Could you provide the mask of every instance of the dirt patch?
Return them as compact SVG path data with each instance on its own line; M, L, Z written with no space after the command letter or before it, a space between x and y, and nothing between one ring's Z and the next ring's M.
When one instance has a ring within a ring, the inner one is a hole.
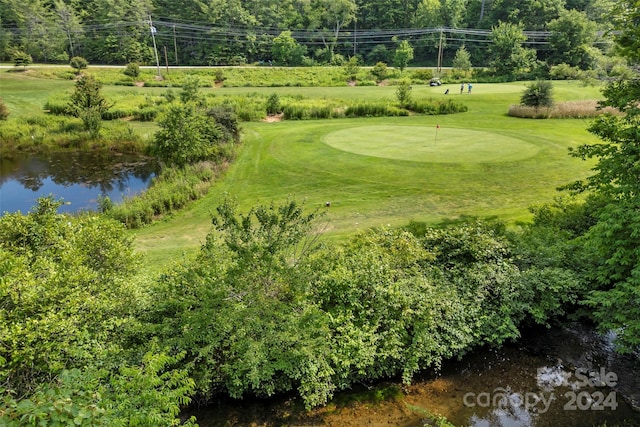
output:
M271 115L269 115L263 119L263 122L273 123L274 122L279 122L283 120L283 113L279 113L281 114Z

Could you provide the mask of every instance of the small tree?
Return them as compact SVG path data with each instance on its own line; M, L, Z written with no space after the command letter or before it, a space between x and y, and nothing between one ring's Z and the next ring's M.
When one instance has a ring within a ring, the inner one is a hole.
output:
M140 72L140 68L138 64L133 62L129 63L128 63L123 73L124 74L135 79L139 76Z
M467 51L464 45L457 50L452 64L454 69L466 72L470 70L472 66L470 57L470 53Z
M6 121L9 115L9 111L8 108L4 102L2 98L0 98L0 120L4 121L5 119Z
M88 68L88 62L85 58L78 56L74 56L70 61L70 65L75 71L76 69L76 74L80 74L81 70Z
M176 103L169 105L165 112L158 120L159 129L152 144L152 152L162 161L170 165L182 166L209 158L215 151L215 144L219 141L221 132L213 118L209 118L204 112L199 109L195 103L191 102L186 104Z
M69 103L69 109L75 116L80 118L84 124L85 130L89 131L93 136L97 135L101 127L102 115L108 111L111 106L104 97L101 92L101 85L93 76L84 74L76 82L74 92Z
M395 52L394 57L394 65L399 68L401 72L406 68L408 64L414 57L414 49L407 40L403 40L398 47Z
M388 74L388 71L387 64L383 62L377 62L371 70L371 74L375 77L376 81L379 82L387 78Z
M266 103L266 110L268 115L272 115L280 113L282 111L279 97L277 93L273 92L269 96Z
M400 81L396 90L396 96L400 107L406 107L411 101L411 92L412 88L409 81L405 79Z
M356 56L351 56L348 60L343 67L345 73L349 81L354 81L357 79L357 75L360 70L360 67L358 59Z
M185 104L192 101L200 101L200 94L199 90L200 86L200 82L198 78L191 76L187 76L182 86L182 90L180 93L180 100Z
M17 68L19 66L24 66L24 69L33 62L32 56L24 51L16 49L12 52L11 56L11 60Z
M521 99L521 104L526 106L538 108L541 107L549 107L553 105L552 90L552 84L548 81L538 80L531 83L523 93Z

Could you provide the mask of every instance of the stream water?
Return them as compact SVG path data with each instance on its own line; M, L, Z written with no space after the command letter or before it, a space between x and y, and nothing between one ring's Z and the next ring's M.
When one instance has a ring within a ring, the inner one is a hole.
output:
M640 360L637 355L621 356L614 352L610 337L601 337L583 324L550 329L542 328L526 331L518 342L496 349L483 348L472 352L460 360L448 361L437 375L427 371L411 385L402 387L400 383L376 384L381 389L391 386L401 391L398 396L375 403L349 398L349 394L356 395L366 389L341 392L336 398L337 402L351 402L346 404L334 403L308 412L304 411L296 398L286 397L264 400L224 400L210 406L189 411L188 415L195 415L201 426L352 426L429 426L429 413L443 415L456 426L493 427L527 427L640 426Z
M59 210L63 212L75 212L83 210L96 210L99 196L108 196L115 204L147 188L158 167L149 159L141 156L112 153L99 154L82 152L80 153L50 153L46 155L34 155L22 157L0 158L0 215L6 212L28 212L39 197L52 195L57 199L62 199L65 203Z

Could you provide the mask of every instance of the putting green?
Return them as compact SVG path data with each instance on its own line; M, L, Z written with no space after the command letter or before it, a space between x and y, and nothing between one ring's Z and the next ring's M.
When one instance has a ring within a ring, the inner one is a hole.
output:
M326 134L323 138L324 143L334 148L360 155L419 162L450 163L485 163L523 160L534 156L539 150L538 146L520 139L491 132L444 127L437 129L435 125L433 127L415 126L360 126L343 129Z

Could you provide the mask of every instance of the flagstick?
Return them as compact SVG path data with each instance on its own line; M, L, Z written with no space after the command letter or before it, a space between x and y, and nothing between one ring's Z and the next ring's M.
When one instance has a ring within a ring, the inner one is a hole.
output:
M434 148L437 144L437 139L439 127L439 125L437 125L435 134L434 143Z

